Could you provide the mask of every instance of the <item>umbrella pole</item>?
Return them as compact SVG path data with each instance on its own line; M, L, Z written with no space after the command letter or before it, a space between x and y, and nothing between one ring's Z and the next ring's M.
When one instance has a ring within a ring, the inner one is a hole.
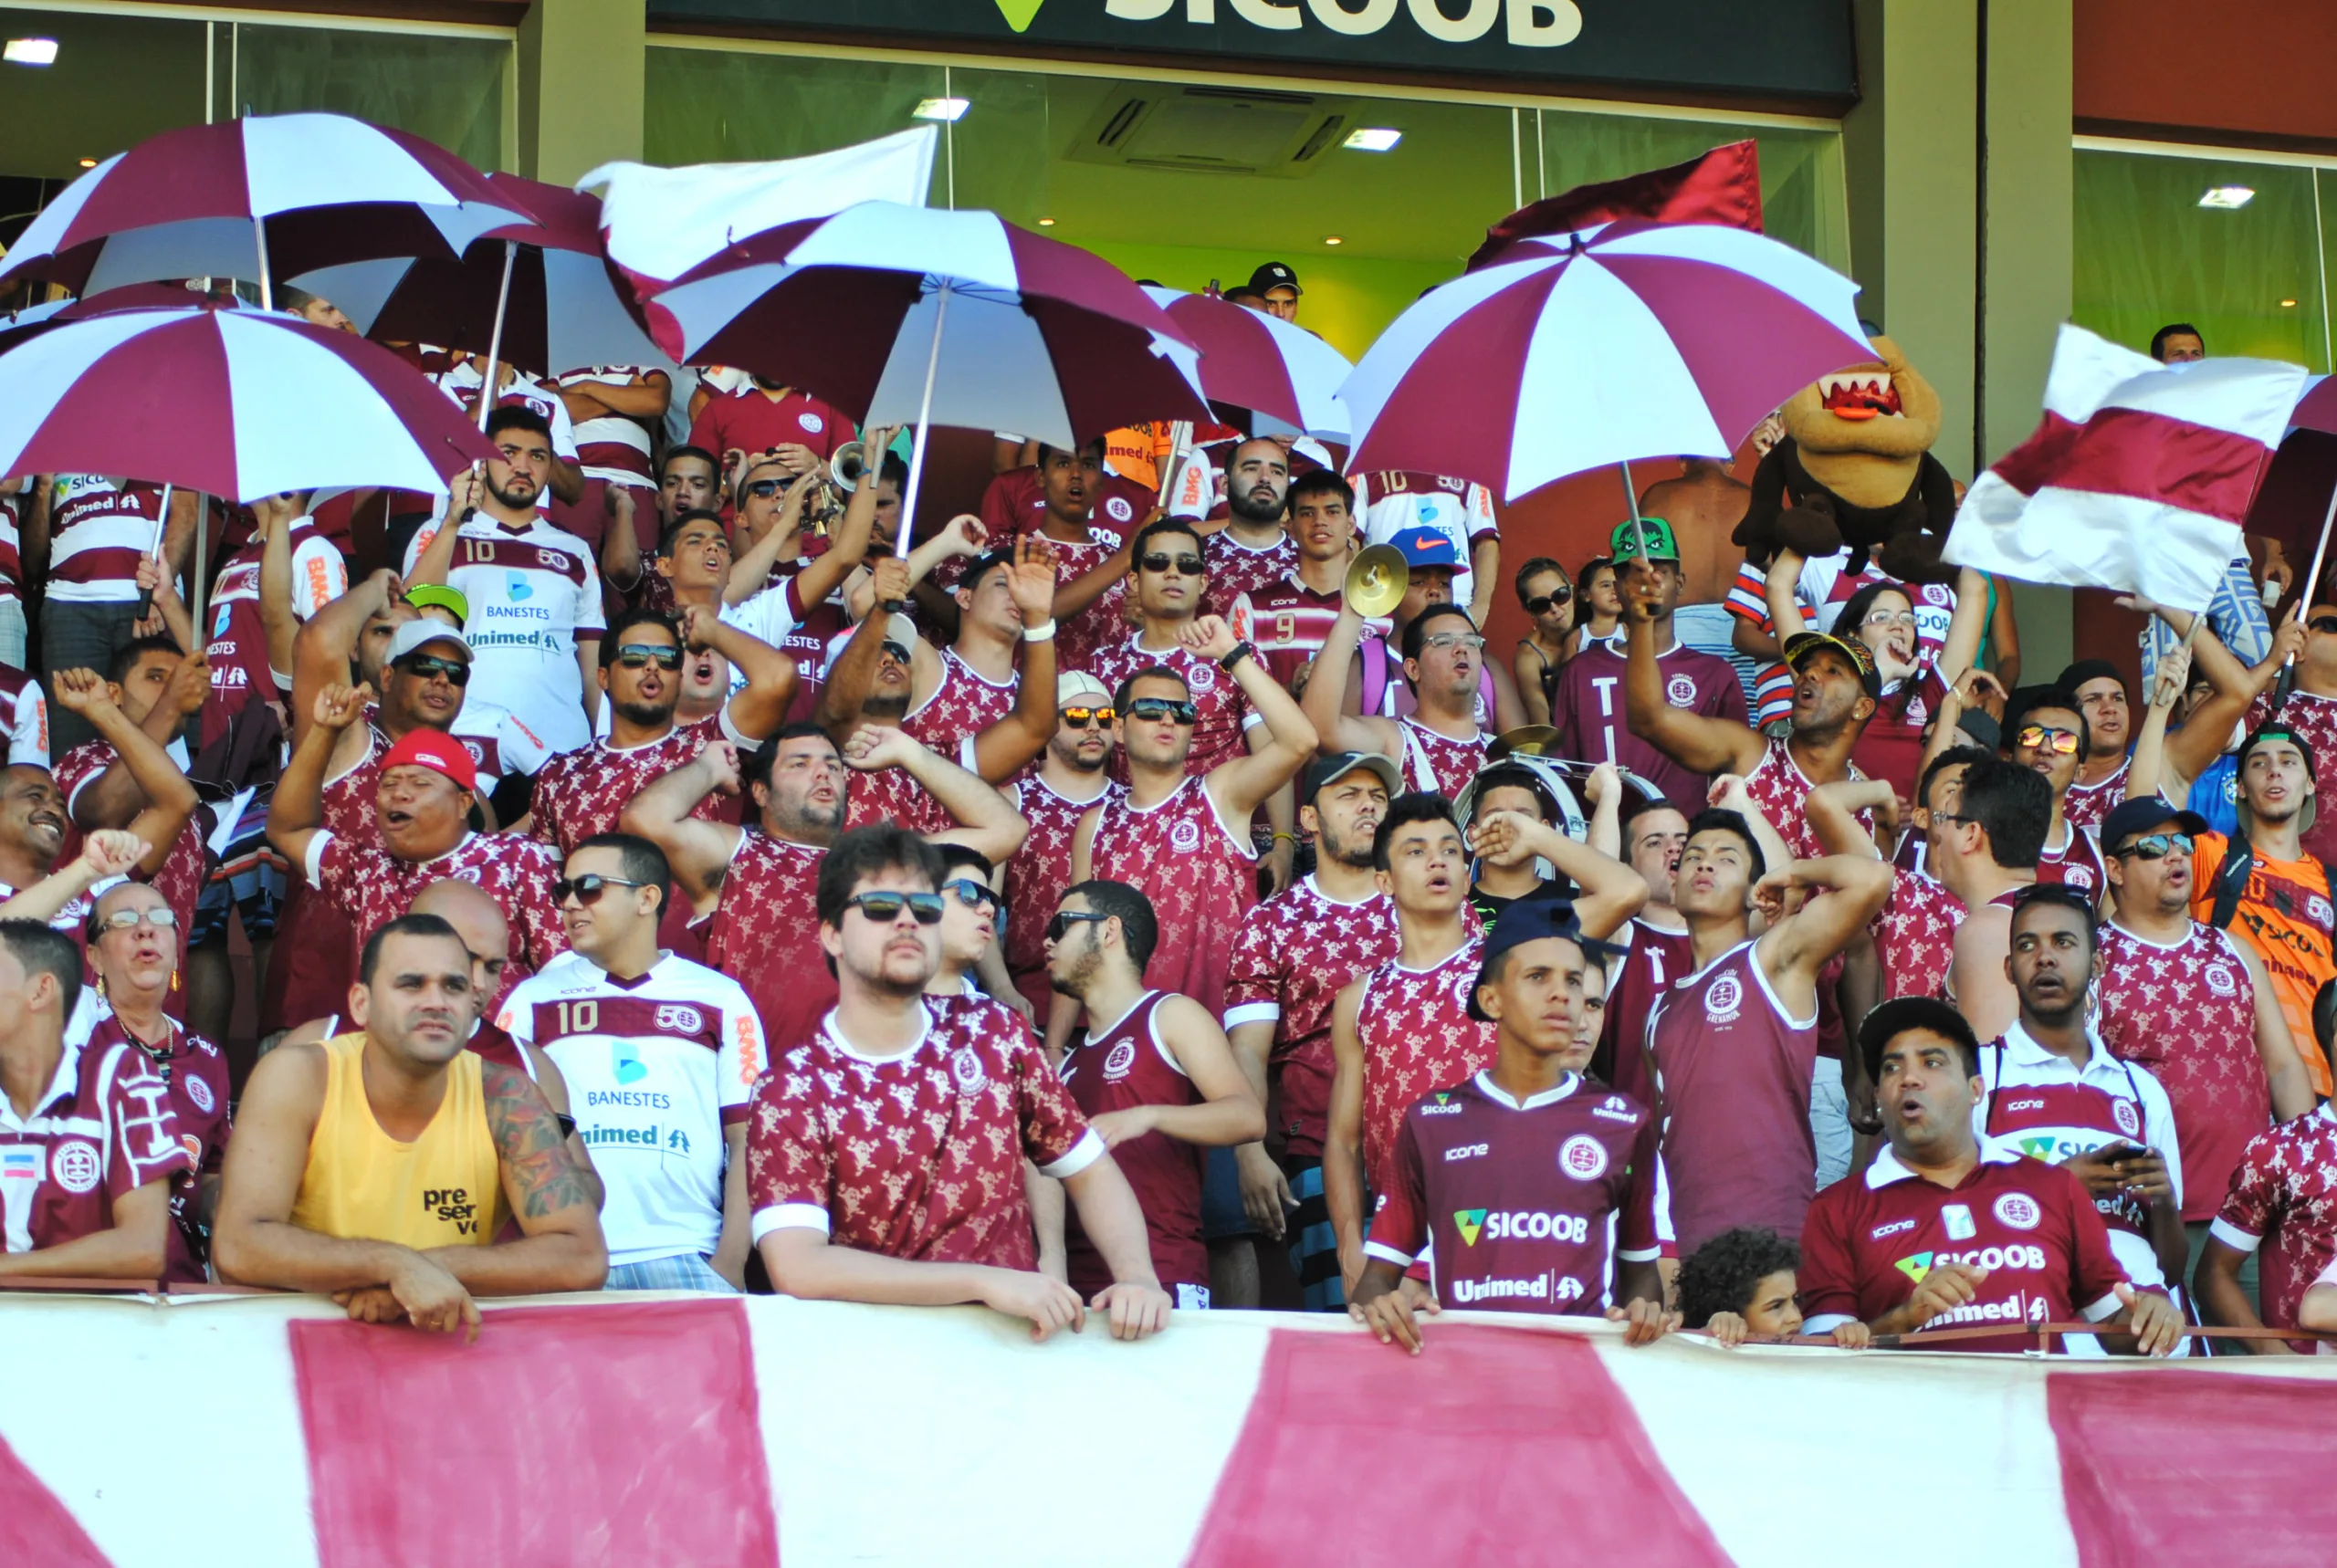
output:
M478 427L483 434L499 383L498 358L508 304L508 289L515 266L517 241L507 240L497 308L491 330L487 366L482 374L482 386L477 416Z
M942 341L948 300L951 291L949 280L944 277L938 290L936 318L900 521L896 535L894 554L907 557L913 538L914 513L918 496L927 446L927 428L938 371L938 356Z
M174 486L166 482L162 486L152 543L147 554L160 566L162 542ZM138 599L137 618L141 622L152 613L152 592L141 592Z
M192 633L198 646L186 652L189 657L205 652L208 643L204 633L205 572L207 547L207 497L199 491L196 495L196 513L194 546L194 567L187 601L190 612Z
M2332 524L2337 524L2337 486L2333 487L2312 560L2311 571L2301 591L2297 594L2290 618L2300 621L2314 601L2330 540ZM2294 658L2292 654L2284 664L2272 696L2271 710L2277 716L2293 690L2295 684Z
M1620 465L1622 481L1625 489L1630 519L1634 526L1634 535L1640 559L1645 562L1648 559L1648 542L1636 496L1636 489L1629 461L1625 460Z
M265 230L265 218L255 220L255 233L258 277L257 280L261 308L267 310L273 309L269 263Z

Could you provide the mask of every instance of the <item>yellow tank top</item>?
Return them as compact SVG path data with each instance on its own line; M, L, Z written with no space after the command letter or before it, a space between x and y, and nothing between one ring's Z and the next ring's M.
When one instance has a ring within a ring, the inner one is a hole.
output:
M480 1057L465 1050L451 1062L445 1099L423 1134L411 1145L393 1139L380 1127L370 1104L362 1075L362 1034L343 1034L322 1042L329 1062L328 1084L290 1222L335 1238L387 1240L416 1249L491 1243L508 1216L495 1144L485 1110Z

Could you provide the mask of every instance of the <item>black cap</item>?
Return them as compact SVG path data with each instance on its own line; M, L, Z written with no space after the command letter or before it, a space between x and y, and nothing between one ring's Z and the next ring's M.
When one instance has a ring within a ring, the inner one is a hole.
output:
M2172 820L2182 832L2197 835L2210 831L2210 824L2199 814L2175 807L2159 796L2152 795L2126 800L2112 810L2100 826L2098 840L2104 853L2114 853L2129 839L2150 831Z
M1295 272L1285 263L1274 261L1263 264L1255 269L1249 281L1248 289L1263 296L1273 287L1288 287L1296 295L1304 295Z
M1367 768L1378 777L1391 796L1401 791L1401 770L1394 760L1379 754L1353 751L1343 751L1321 755L1309 764L1303 777L1297 800L1308 804L1323 788L1359 768Z
M1784 662L1797 674L1805 659L1819 652L1831 649L1853 666L1867 695L1879 700L1883 694L1881 678L1871 651L1853 638L1826 632L1804 632L1787 639L1783 649Z
M1493 1021L1479 1008L1476 990L1488 982L1501 956L1512 948L1531 941L1559 936L1576 944L1591 958L1601 959L1625 951L1607 942L1587 937L1581 930L1573 900L1538 893L1509 904L1486 935L1479 976L1471 988L1466 1006L1467 1016L1479 1022Z
M1924 997L1905 997L1884 1002L1868 1014L1859 1031L1859 1045L1870 1082L1879 1082L1879 1066L1883 1049L1891 1039L1911 1029L1923 1029L1955 1041L1965 1050L1967 1062L1976 1059L1978 1045L1971 1025L1955 1008L1944 1000Z
M2063 670L2055 685L2072 693L2086 682L2106 678L2116 682L2123 688L2124 679L2118 668L2109 661L2097 658L2074 661Z
M2269 740L2279 740L2293 745L2300 753L2309 775L2317 781L2316 759L2311 746L2299 732L2289 725L2275 720L2263 724L2245 738L2237 754L2236 767L2244 769L2249 755L2258 745Z

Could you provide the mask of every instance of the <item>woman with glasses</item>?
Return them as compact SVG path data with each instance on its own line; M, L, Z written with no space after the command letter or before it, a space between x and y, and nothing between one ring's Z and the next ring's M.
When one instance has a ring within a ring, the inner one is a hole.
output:
M1531 632L1518 642L1512 669L1530 724L1540 726L1549 725L1559 669L1572 654L1576 615L1575 591L1560 565L1548 557L1536 557L1523 564L1514 584L1521 604L1530 618Z

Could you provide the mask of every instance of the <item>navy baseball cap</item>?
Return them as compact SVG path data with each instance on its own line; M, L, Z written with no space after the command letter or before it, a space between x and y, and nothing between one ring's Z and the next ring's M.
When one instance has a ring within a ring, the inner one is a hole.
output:
M1387 541L1402 554L1409 569L1439 568L1458 570L1462 564L1457 548L1448 535L1436 528L1422 525L1400 530Z
M1538 894L1520 899L1502 910L1485 936L1483 954L1477 980L1471 988L1465 1011L1479 1023L1493 1021L1479 1007L1476 990L1491 982L1503 955L1517 946L1548 937L1562 937L1578 946L1590 959L1601 960L1626 951L1609 943L1588 937L1581 930L1573 899Z
M2113 854L2131 838L2150 832L2163 823L2172 821L2180 831L2196 836L2210 831L2210 824L2199 814L2175 807L2155 794L2124 800L2110 812L2099 829L2099 842L2103 852Z
M1379 779L1391 797L1401 791L1401 772L1394 760L1383 755L1356 751L1340 751L1319 756L1307 766L1297 798L1301 803L1310 803L1322 789L1359 769L1369 770Z

